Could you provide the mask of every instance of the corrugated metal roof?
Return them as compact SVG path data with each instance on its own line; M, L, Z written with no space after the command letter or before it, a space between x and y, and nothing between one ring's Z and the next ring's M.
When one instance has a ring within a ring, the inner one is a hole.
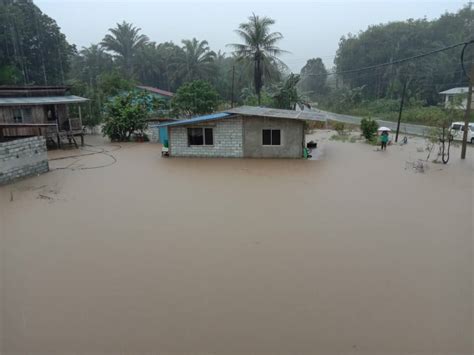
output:
M280 118L301 120L322 121L324 122L327 121L327 116L323 113L316 112L303 110L304 111L300 111L279 109L259 107L249 106L243 106L227 110L226 112L230 113L243 115L248 116L266 117L273 118Z
M161 127L172 126L185 125L203 122L208 121L216 120L230 117L231 116L235 116L230 113L224 112L220 112L218 113L201 116L195 117L188 119L183 119L176 121L172 122L168 122L157 125L154 126L156 127Z
M168 91L153 87L147 86L138 86L136 87L153 93L158 94L163 96L172 97L174 96L174 93Z
M21 106L36 105L59 104L63 104L80 103L88 101L88 99L72 95L67 96L54 96L32 97L7 97L9 98L0 97L0 106Z
M182 119L178 121L165 123L154 126L157 127L184 125L232 117L238 115L273 118L288 119L292 119L304 121L318 121L327 122L327 115L323 113L311 111L299 111L278 109L248 106L242 106L236 108L230 109L226 111L208 115L195 117L190 119Z
M451 89L440 92L438 93L441 94L461 94L468 93L468 87L457 87L455 88L451 88Z

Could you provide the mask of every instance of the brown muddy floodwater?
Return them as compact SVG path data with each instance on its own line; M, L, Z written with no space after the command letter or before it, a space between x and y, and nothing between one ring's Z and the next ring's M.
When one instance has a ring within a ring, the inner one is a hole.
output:
M469 161L459 161L459 148L455 148L448 166L432 164L424 174L405 168L407 162L427 155L416 150L424 143L420 139L382 153L363 143L340 143L323 139L319 142L324 152L318 161L284 160L161 159L158 144L109 144L88 140L97 146L85 149L107 153L51 161L52 172L0 188L0 332L4 354L220 354L472 354L473 324L473 148L468 149ZM87 153L73 150L49 153L51 158Z

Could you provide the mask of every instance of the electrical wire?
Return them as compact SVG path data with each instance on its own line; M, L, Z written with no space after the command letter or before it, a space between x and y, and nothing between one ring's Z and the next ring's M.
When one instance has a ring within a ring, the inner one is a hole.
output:
M355 73L379 68L394 65L400 64L409 61L414 60L438 53L455 48L461 46L465 46L470 43L474 43L474 39L470 41L457 43L446 47L441 48L428 52L413 56L400 59L393 61L382 63L360 68L336 72L330 72L326 74L307 74L307 76L313 76L338 75L342 74Z
M474 39L470 41L465 43L461 52L461 64L462 70L464 74L469 80L471 79L469 74L467 72L465 68L464 61L464 57L465 51L469 44L473 44L474 43Z

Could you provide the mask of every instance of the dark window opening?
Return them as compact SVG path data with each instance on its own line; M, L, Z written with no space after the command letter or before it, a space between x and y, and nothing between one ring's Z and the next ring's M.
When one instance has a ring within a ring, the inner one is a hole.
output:
M54 105L47 105L49 106L45 106L45 110L48 122L55 122L57 117L56 113L56 109Z
M13 112L13 119L14 123L22 123L23 121L22 116L21 109L14 109Z
M280 130L272 130L272 145L280 145L281 143L281 141Z
M30 108L19 108L13 110L13 122L16 123L31 123L32 121L32 109Z
M204 134L205 140L205 145L213 145L213 129L211 128L205 128L204 130L205 132L205 136Z
M213 145L213 129L211 128L188 128L188 145L192 146L195 145Z
M281 130L279 129L264 129L262 132L262 144L265 145L281 145Z

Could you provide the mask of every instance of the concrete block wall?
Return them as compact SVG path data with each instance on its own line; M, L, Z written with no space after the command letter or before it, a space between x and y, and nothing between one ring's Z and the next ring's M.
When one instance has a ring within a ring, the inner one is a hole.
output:
M169 127L170 156L205 157L243 157L243 122L241 117L230 118L214 121L200 123L187 126L175 126ZM189 146L188 143L187 129L193 127L209 127L214 129L214 146Z
M300 158L303 156L304 134L304 122L299 120L292 119L253 117L245 117L243 125L244 129L244 156L252 158ZM279 129L281 132L281 145L277 146L264 146L262 140L262 133L263 129Z
M32 137L0 143L0 185L8 183L20 178L40 174L49 171L49 166L47 154L46 140L42 137Z
M150 125L146 133L148 134L151 143L158 143L160 142L159 135L159 128L156 126Z

